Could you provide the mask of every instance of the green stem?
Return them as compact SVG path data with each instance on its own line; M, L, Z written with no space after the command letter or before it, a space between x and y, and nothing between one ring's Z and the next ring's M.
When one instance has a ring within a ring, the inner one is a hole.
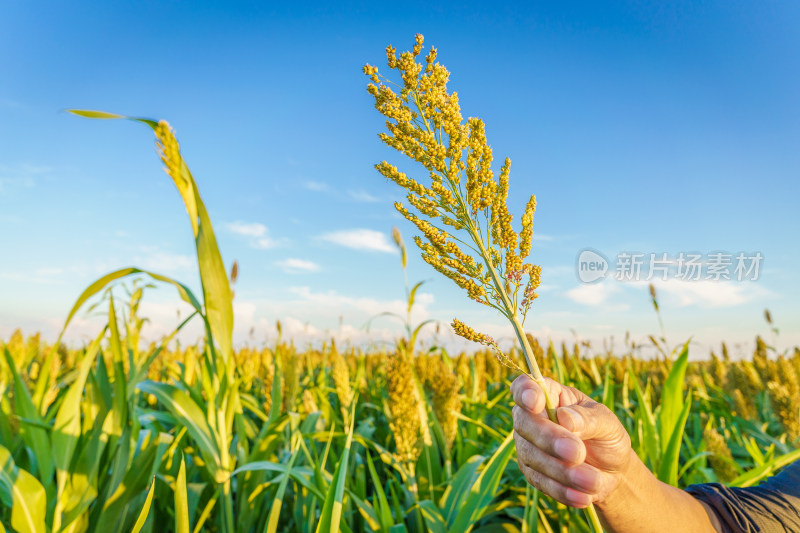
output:
M601 524L596 510L592 503L590 506L586 508L586 514L588 518L592 528L595 533L603 533L603 528Z
M514 307L492 262L481 239L475 237L474 226L470 225L469 230L480 249L481 254L490 273L497 292L501 297L503 304L507 310L506 316L511 322L522 349L527 365L534 380L538 384L544 393L548 418L553 422L558 424L556 405L549 394L532 349ZM586 511L588 520L595 533L604 533L594 506L590 504Z
M223 522L226 532L235 532L234 522L233 501L231 482L229 479L224 482L222 491L223 495L223 504L222 508L223 516Z
M500 297L506 310L506 316L512 324L516 335L522 347L524 356L532 377L540 386L545 396L547 413L551 421L558 423L556 412L556 406L549 394L542 375L526 335L511 301L488 253L482 239L476 234L474 226L470 223L469 230L480 250L481 255L491 276L497 293Z

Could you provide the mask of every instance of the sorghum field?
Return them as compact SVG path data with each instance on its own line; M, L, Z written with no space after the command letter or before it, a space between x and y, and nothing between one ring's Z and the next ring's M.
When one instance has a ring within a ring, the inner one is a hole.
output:
M584 516L528 488L515 462L509 388L512 375L489 350L453 357L443 352L408 354L401 349L365 352L328 345L319 350L301 350L276 338L274 345L234 351L232 385L216 379L206 345L167 349L161 344L138 349L136 301L125 304L126 318L91 345L77 350L47 344L18 332L1 344L6 361L0 368L0 452L3 456L1 522L18 531L336 531L335 521L341 531L589 531ZM590 393L615 411L632 435L634 449L661 479L678 485L719 480L739 486L749 486L800 455L792 446L800 434L800 350L778 357L760 340L751 360L730 361L725 347L708 362L646 361L633 357L635 346L617 354L599 353L586 347L534 343L544 373Z
M518 235L506 205L510 163L507 159L496 180L491 170L492 156L480 119L462 122L456 95L446 92L447 73L430 50L423 65L416 62L423 39L418 35L412 52L387 51L389 67L400 71L403 86L396 95L372 66L365 67L377 109L389 119L383 141L424 165L433 180L427 189L386 162L376 165L381 173L409 191L408 201L421 215L396 206L428 240L415 239L427 262L466 290L469 297L494 308L510 320L520 347L504 353L491 338L456 320L456 332L487 347L474 354L450 354L438 348L418 354L415 340L422 326L410 324L392 349L366 351L327 343L320 349L300 349L277 336L269 345L234 349L232 299L237 265L227 272L205 206L168 123L135 118L154 131L160 156L183 201L193 230L202 293L195 294L179 280L134 268L120 269L98 280L79 295L64 324L88 307L103 311L105 327L88 346L72 348L18 332L0 342L0 528L24 532L277 532L375 531L424 533L592 531L591 516L560 505L528 486L515 463L509 383L522 370L537 379L547 375L585 392L615 411L629 432L635 451L661 480L678 486L719 480L735 486L750 486L800 456L800 349L779 354L758 337L752 358L732 361L724 344L706 363L688 363L690 344L671 348L662 339L650 338L661 354L655 359L639 359L640 348L627 340L621 352L609 353L587 344L559 345L525 335L522 324L539 282L539 268L523 262L531 249L534 197L527 203ZM138 308L151 282L171 288L196 311L171 335L149 346L139 338L144 319ZM203 323L206 339L196 346L180 346L173 338L189 320ZM427 219L465 233L473 244L462 247ZM74 111L87 118L118 119L126 117L93 111ZM112 286L127 287L125 299L113 298ZM394 236L405 263L405 247L398 231ZM410 311L417 286L406 291ZM650 291L658 313L655 289Z

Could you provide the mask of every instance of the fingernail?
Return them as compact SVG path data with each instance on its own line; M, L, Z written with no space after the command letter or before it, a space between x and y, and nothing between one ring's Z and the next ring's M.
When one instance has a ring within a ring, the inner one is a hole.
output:
M566 438L558 438L554 444L554 452L563 460L569 462L576 462L579 455L579 446L577 442L572 439Z
M591 496L582 492L573 489L567 488L565 492L565 498L568 504L574 507L587 507L592 501Z
M522 391L521 397L521 401L523 405L529 409L534 409L535 399L533 392L529 389Z
M571 469L570 476L571 480L577 487L590 493L595 493L598 481L598 472L595 470L584 465Z

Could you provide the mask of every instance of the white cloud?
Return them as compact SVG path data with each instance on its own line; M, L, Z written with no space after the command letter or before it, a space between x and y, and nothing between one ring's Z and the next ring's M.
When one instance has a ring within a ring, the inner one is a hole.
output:
M565 293L567 297L577 303L592 306L599 306L605 304L610 296L619 290L617 286L609 282L603 282L589 285L585 284L580 285L569 290Z
M380 201L380 199L363 190L349 190L348 193L349 197L354 200L359 202L372 203Z
M368 318L387 312L396 314L405 317L408 303L402 300L378 300L370 298L356 298L340 294L335 291L319 292L314 292L308 287L290 287L289 291L298 297L303 303L302 307L307 308L309 303L313 304L314 311L319 314L339 315L345 311L358 311ZM434 302L434 296L428 293L416 293L415 303L411 316L411 323L417 323L429 318L428 306Z
M283 333L290 337L306 336L317 337L323 332L306 321L302 321L292 316L288 316L281 321Z
M275 263L287 273L312 272L320 271L320 266L312 261L294 258L289 258L285 260Z
M258 239L250 243L251 247L264 250L273 248L279 245L277 241L268 237Z
M397 337L397 332L389 328L371 329L367 332L365 329L344 323L335 328L325 329L315 326L306 320L302 320L292 316L286 316L280 319L283 337L286 341L290 339L299 345L312 344L318 344L322 342L328 342L332 339L340 345L392 344ZM262 319L259 323L254 326L255 339L262 335L275 340L277 334L277 327Z
M663 293L678 301L674 304L680 307L695 306L709 308L731 307L772 295L770 291L751 281L743 282L704 280L697 281L683 280L655 280L654 284L658 293Z
M35 269L35 275L46 276L55 276L59 275L63 273L63 269L56 267L43 267Z
M354 229L352 230L344 230L323 234L319 238L326 241L342 246L354 249L375 251L389 253L397 253L397 249L389 240L387 234L377 231L366 229Z
M279 242L268 235L268 228L264 225L260 223L249 223L238 221L225 224L225 226L231 233L248 238L249 245L254 248L261 249L269 249L277 246Z
M181 272L194 271L196 263L195 258L189 255L178 254L153 248L143 247L143 251L146 255L139 255L134 257L133 264L140 268L158 273L167 272Z
M272 300L234 301L235 325L235 338L237 343L266 341L273 342L277 335L276 319L281 322L283 340L292 340L299 346L315 345L335 339L337 343L357 345L391 344L403 333L401 320L378 315L388 311L405 317L406 305L402 300L380 300L347 296L334 291L316 292L307 287L290 287L290 298L279 302ZM429 317L428 307L433 303L433 296L426 293L418 294L411 318L411 323L418 324ZM427 339L435 328L431 326L425 329L422 336Z
M553 241L555 240L553 236L548 235L535 232L534 231L533 240L538 241Z
M235 222L227 223L226 226L230 232L238 235L252 237L262 237L266 235L268 230L265 225L258 223L248 223L237 221Z
M313 181L307 181L302 185L307 189L316 192L327 192L329 189L329 185L323 182Z
M28 189L33 188L36 184L36 179L42 176L46 176L52 172L52 167L40 165L33 165L25 163L11 166L7 165L0 165L0 193L10 190L23 188Z
M32 274L25 272L0 272L0 279L3 279L16 282L47 285L52 284L63 284L63 281L55 279L51 273L43 273L35 272Z

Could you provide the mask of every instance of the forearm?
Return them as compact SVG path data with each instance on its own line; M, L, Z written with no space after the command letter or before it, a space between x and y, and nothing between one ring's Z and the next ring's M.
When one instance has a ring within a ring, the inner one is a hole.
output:
M631 459L626 472L622 473L620 484L605 498L595 504L604 528L610 533L638 533L645 531L652 533L673 533L678 526L681 532L690 533L716 533L716 529L705 507L696 499L684 491L661 482L654 476L631 449Z

